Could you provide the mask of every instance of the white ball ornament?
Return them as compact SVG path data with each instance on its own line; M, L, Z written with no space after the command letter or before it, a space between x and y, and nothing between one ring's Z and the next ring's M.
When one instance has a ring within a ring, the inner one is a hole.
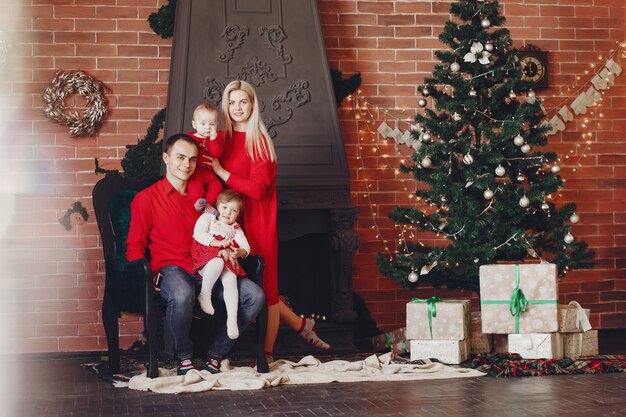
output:
M530 204L530 200L525 196L523 196L519 201L519 205L524 208L528 207Z
M489 19L485 18L481 20L481 26L484 28L489 28L491 25L491 23Z
M541 209L545 212L549 211L550 208L548 203L544 202L540 205Z
M535 99L536 98L536 94L532 89L527 93L527 97L531 99Z
M470 97L476 97L478 93L477 92L473 87L472 87L468 94L469 94Z
M555 165L551 167L551 172L555 174L559 173L561 168L560 167L559 165Z
M525 141L523 137L519 134L516 136L515 136L513 141L516 146L520 146L524 145Z
M517 96L515 92L513 91L515 90L511 90L508 96L511 100L513 100L517 98Z
M530 145L526 144L525 144L521 146L520 149L525 154L530 152L531 150L531 149Z
M564 237L564 242L568 244L569 244L573 243L574 239L574 237L571 233L567 233Z
M455 121L459 121L463 118L462 117L459 113L455 112L452 115L452 119Z
M455 73L459 71L460 71L460 65L459 63L455 61L450 66L450 70Z
M494 196L494 192L492 190L488 189L484 191L483 195L486 200L491 200Z
M474 161L474 159L472 155L468 153L463 157L463 162L467 165L471 165Z
M517 182L522 183L527 179L525 177L522 172L518 173L516 178Z
M570 217L570 222L574 224L578 223L580 219L579 215L575 213L573 213Z
M419 277L417 273L413 271L413 272L410 273L407 278L409 282L414 283L418 281Z
M427 100L423 98L420 98L418 101L418 105L421 107L426 107L427 103Z
M429 168L432 164L432 160L427 156L423 158L421 162L421 166L425 168Z
M504 167L500 165L499 164L497 168L496 166L495 173L496 175L501 177L505 175L506 173L506 171Z
M491 52L494 50L494 45L492 44L493 43L487 42L484 47L486 51Z
M424 96L426 97L430 96L430 92L428 88L426 87L425 86L422 90L423 97Z
M426 132L422 134L422 141L425 142L430 142L432 138L431 134L428 132Z

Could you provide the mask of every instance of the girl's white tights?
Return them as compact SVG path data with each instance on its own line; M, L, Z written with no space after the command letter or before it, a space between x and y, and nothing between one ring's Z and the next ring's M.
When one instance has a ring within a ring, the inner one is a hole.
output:
M212 294L212 289L218 278L221 278L224 291L224 299L227 315L227 334L230 339L235 339L239 337L239 333L237 324L238 300L237 276L225 267L223 258L214 258L198 271L203 278L200 292L198 299L201 309L206 313L210 315L214 315L214 309L211 298Z

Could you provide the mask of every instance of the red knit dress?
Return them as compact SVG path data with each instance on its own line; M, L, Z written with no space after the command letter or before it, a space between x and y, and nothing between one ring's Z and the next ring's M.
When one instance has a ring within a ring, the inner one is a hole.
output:
M233 132L233 136L229 139L225 139L222 156L220 160L222 165L231 174L225 185L241 194L244 200L243 215L240 219L251 249L251 253L262 256L265 262L265 268L263 276L263 285L267 303L270 306L279 303L277 282L278 278L278 243L277 222L276 163L271 161L258 159L254 162L248 154L245 146L246 136L245 132Z

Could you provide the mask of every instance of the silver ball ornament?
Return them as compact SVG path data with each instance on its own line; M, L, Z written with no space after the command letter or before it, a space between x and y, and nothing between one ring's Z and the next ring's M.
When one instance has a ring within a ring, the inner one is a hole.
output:
M422 90L422 95L426 97L430 96L430 92L428 88L426 87L425 86Z
M563 239L565 243L570 244L574 242L574 237L571 233L567 233L564 237L564 239Z
M483 28L487 28L491 26L491 23L489 19L485 18L481 20L481 25Z
M494 50L494 45L492 44L493 43L487 42L484 47L486 51L491 52Z
M414 283L418 281L419 277L417 273L413 271L413 272L410 273L407 278L409 282Z
M476 97L478 93L477 92L473 87L472 87L468 94L469 94L470 97Z
M580 219L579 215L575 213L573 213L570 217L570 222L574 224L578 223Z
M427 104L427 100L423 98L420 98L418 101L418 105L423 108L424 106L425 108Z
M483 195L486 200L491 200L494 196L494 192L492 190L488 189L484 191Z
M430 142L432 138L431 134L428 132L424 132L422 135L422 141L425 142Z
M533 99L537 98L536 97L536 94L532 89L527 93L527 97Z
M468 153L463 157L463 162L467 165L471 165L474 161L474 159L472 155Z
M516 146L520 146L524 145L525 141L523 137L519 134L514 138L514 140L513 141Z
M555 174L559 173L561 168L560 167L559 165L555 165L551 167L551 172Z
M459 121L463 118L462 117L459 113L455 112L452 115L452 119L455 121Z
M520 172L520 174L519 172L516 178L517 182L521 183L525 181L526 179L524 175Z
M513 91L515 90L511 90L508 96L511 100L513 100L517 98L517 96L515 92Z
M450 66L450 70L455 73L459 71L460 71L460 64L457 62L453 62Z
M530 200L525 196L523 196L519 201L519 205L524 208L528 207L530 204Z
M421 166L425 168L429 168L432 164L432 160L427 156L423 158L421 162Z
M550 207L548 203L544 202L543 202L540 207L544 212L545 212L549 211Z
M525 154L530 152L531 150L531 149L530 145L526 144L525 144L520 147L521 152L525 153Z
M506 173L506 171L504 167L500 165L497 168L496 166L495 173L496 175L501 177L505 175Z

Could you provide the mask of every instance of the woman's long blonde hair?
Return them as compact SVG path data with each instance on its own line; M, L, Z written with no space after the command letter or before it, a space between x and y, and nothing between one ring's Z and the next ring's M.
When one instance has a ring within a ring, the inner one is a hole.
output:
M229 110L229 96L232 91L240 90L245 92L249 97L252 103L252 111L249 118L246 131L246 148L248 153L252 160L262 159L269 160L273 162L276 160L276 153L268 132L260 116L260 111L256 93L252 85L245 81L240 80L236 80L229 83L225 88L222 99L222 109L224 137L226 141L232 137L233 133L233 124L230 117Z

